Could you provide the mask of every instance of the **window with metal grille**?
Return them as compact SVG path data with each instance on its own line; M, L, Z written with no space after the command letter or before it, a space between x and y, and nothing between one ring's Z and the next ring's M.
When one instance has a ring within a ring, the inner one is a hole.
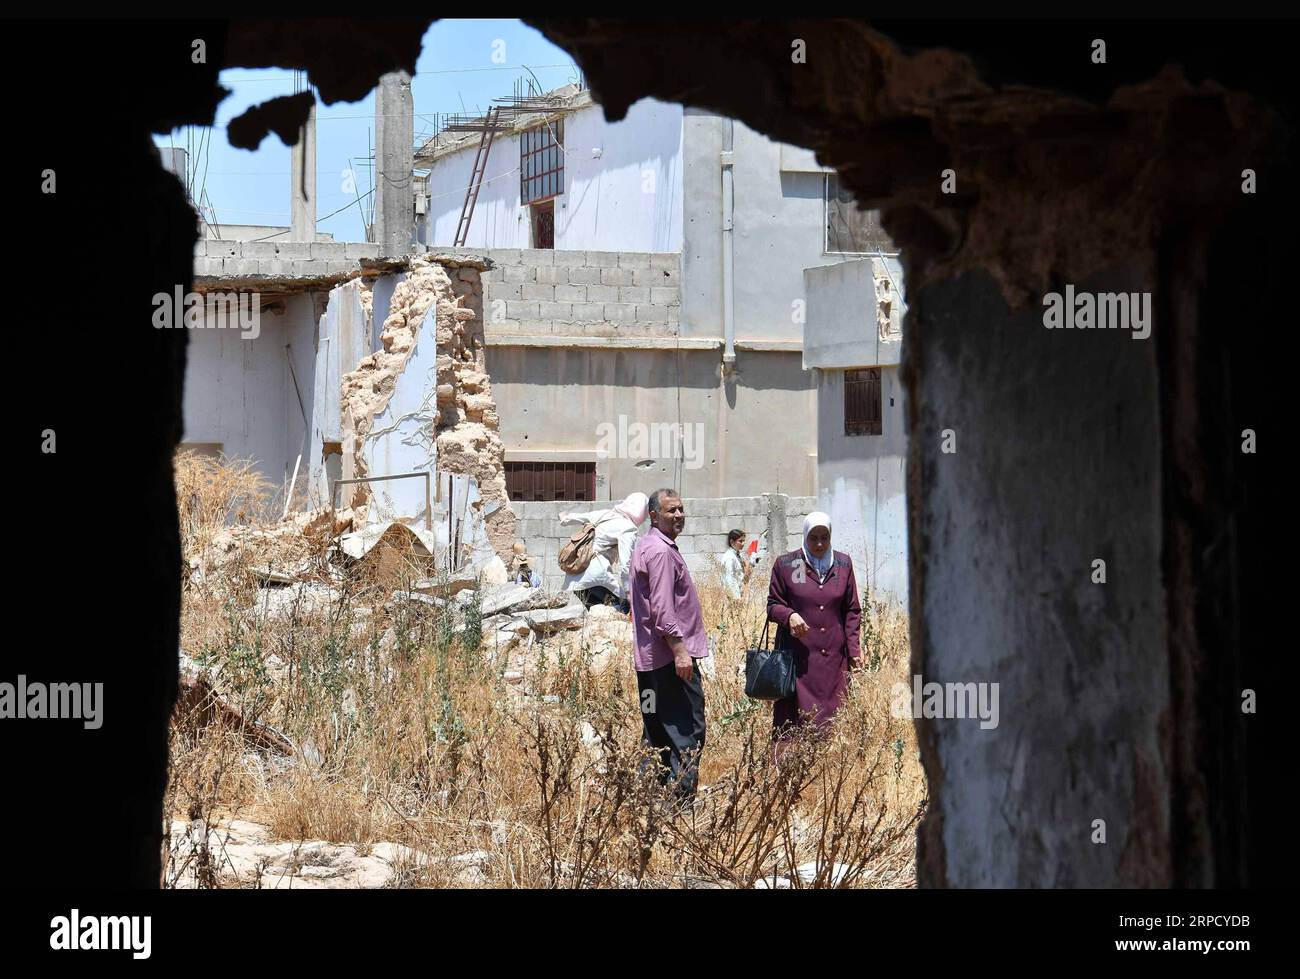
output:
M882 435L882 398L880 368L866 368L845 370L845 436Z
M557 501L562 500L595 501L595 462L505 462L505 473L509 499L521 501Z
M520 133L520 146L521 204L525 205L553 197L563 192L564 162L562 147L563 139L563 118L557 118L540 127Z
M825 210L826 220L825 253L854 254L897 253L898 249L880 224L878 210L860 210L851 193L844 188L836 174L827 174L825 189Z

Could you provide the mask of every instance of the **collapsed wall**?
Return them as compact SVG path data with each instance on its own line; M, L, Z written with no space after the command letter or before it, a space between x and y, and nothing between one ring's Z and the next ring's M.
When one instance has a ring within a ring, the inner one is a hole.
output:
M411 258L405 277L393 290L377 348L341 379L341 417L344 479L370 476L377 440L392 433L403 446L414 446L421 463L411 467L471 477L478 485L478 497L471 505L483 515L487 536L496 554L506 557L514 540L515 519L508 500L504 475L504 447L499 434L499 420L486 370L482 328L481 259L465 256L428 255ZM425 377L412 378L404 387L416 397L408 403L394 404L400 381L407 370L425 370ZM369 502L376 494L372 485L350 486L353 507ZM416 358L422 329L435 348ZM369 314L373 296L362 302ZM383 417L385 429L375 426Z

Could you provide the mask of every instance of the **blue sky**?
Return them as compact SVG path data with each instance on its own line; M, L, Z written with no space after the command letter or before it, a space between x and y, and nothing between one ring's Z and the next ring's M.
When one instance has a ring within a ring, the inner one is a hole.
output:
M577 71L569 55L518 20L437 20L426 33L413 82L416 143L434 132L434 114L485 110L492 98L511 94L516 78L529 78L528 66L547 91L577 79ZM255 153L230 147L224 125L250 106L294 91L294 73L286 69L251 70L237 67L221 72L221 83L233 92L219 105L215 127L186 127L154 139L158 145L189 148L194 197L203 192L214 207L217 223L289 225L290 150L272 133ZM340 241L364 241L363 219L354 199L359 194L368 214L371 198L365 196L373 186L367 148L367 134L373 145L374 93L361 102L317 106L317 227ZM345 189L349 169L354 175L355 192Z

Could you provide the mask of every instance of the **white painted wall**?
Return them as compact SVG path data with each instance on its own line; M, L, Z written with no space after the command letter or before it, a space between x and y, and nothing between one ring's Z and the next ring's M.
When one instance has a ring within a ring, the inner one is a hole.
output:
M685 152L684 191L687 203L684 224L682 320L682 336L722 336L722 213L721 160L727 128L732 127L734 198L734 306L736 339L802 341L803 328L794 315L796 301L805 300L803 269L857 260L862 256L825 253L824 172L811 161L808 151L773 141L742 124L705 111L690 109L684 115Z
M833 547L851 555L860 586L908 607L905 487L904 393L899 377L900 340L882 339L878 303L888 296L890 317L887 336L902 335L898 329L904 310L902 269L894 258L871 258L806 269L807 321L804 326L804 367L815 368L817 393L817 494L821 508L832 517ZM845 368L881 367L882 435L844 435Z
M240 330L199 328L189 330L183 404L183 442L220 443L228 457L253 459L256 469L278 488L287 487L299 452L304 453L299 482L307 480L306 429L289 366L291 357L307 418L311 417L314 396L315 324L314 303L309 293L287 297L283 314L263 309L257 338L243 340Z
M838 369L818 370L818 434L817 493L820 508L832 517L833 548L850 554L861 589L870 586L873 595L892 598L906 608L908 603L905 486L906 440L904 430L903 390L896 367L881 367L883 415L881 436L845 436L844 431L844 371Z
M565 171L563 192L555 200L555 249L676 252L681 250L683 218L682 169L682 106L645 98L631 107L623 121L606 123L601 107L594 104L564 116ZM530 248L529 208L520 206L518 135L506 135L494 140L472 220L466 246L481 248ZM430 197L424 237L430 245L452 246L478 142L467 139L464 149L436 160L427 178Z

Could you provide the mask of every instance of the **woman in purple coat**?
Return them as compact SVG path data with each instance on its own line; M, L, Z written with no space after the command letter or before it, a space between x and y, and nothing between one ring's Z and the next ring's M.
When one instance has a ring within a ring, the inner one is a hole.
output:
M776 645L793 651L797 683L795 696L774 702L773 716L774 736L787 735L792 727L810 722L822 727L828 723L840 707L848 685L849 670L859 659L861 609L851 560L846 554L831 550L831 525L829 515L816 511L805 518L803 547L779 557L773 567L767 606L769 619L778 624Z

